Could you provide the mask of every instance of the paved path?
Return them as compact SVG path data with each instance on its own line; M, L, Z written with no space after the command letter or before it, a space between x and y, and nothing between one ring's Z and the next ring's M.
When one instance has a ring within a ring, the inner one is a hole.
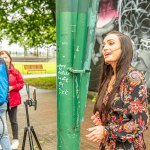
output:
M57 150L57 140L56 133L57 135L56 118L57 114L56 107L56 91L55 91L36 89L37 93L37 99L38 103L37 106L37 110L34 110L33 106L29 108L30 124L33 126L39 140L42 147L42 150ZM91 126L92 126L92 121L91 123L90 117L92 114L93 104L90 100L89 102L88 100L85 115L85 120L81 125L81 150L95 150L99 148L97 148L98 143L93 143L86 140L85 136L87 133L86 129ZM24 104L23 102L19 107L18 110L19 134L20 145L19 150L21 150L21 148L23 137L24 129L26 126L26 116ZM147 144L147 150L150 150L150 128L145 134L146 138L145 140ZM27 95L24 87L22 91L21 89L21 94L24 102L27 100ZM29 145L29 141L28 143L29 138L27 136L27 141L25 150L30 150ZM32 97L32 91L35 89L32 87L30 87L31 99ZM9 134L10 132L11 133L9 121L8 120ZM35 144L35 150L38 150L37 146ZM12 140L12 137L10 133L10 136Z

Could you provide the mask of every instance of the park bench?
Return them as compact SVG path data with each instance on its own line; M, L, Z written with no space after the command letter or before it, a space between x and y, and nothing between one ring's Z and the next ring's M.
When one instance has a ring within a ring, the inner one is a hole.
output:
M42 64L28 64L24 65L24 69L27 71L27 75L29 72L36 72L34 71L38 72L42 72L46 73L46 69L44 69Z

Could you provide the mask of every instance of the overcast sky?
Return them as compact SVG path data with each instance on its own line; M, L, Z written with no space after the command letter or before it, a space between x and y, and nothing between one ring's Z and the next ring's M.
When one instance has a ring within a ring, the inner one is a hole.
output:
M24 49L23 48L16 44L13 44L9 45L7 40L3 40L0 44L0 49L2 50L13 51L17 52L15 51L22 51L23 53Z
M0 43L0 50L6 50L10 52L11 50L11 52L15 52L16 53L17 52L24 53L24 48L19 46L20 45L14 44L9 45L7 40L6 39L4 40ZM41 52L47 53L47 49L45 48L38 48L38 51ZM52 46L49 48L49 52L52 52L56 50L56 46ZM33 48L28 49L29 52L33 52L37 49Z

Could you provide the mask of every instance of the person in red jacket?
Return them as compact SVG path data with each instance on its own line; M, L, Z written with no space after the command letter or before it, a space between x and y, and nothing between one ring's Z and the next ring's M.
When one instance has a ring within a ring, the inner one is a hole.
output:
M0 51L0 57L2 57L4 59L8 69L9 77L9 106L8 113L11 124L12 131L13 137L12 146L11 144L11 149L17 149L19 145L18 134L18 129L17 114L17 109L19 104L20 106L21 102L21 98L20 93L19 91L23 88L24 84L24 81L22 76L20 72L16 69L14 67L12 63L12 58L8 52L4 50L2 51Z

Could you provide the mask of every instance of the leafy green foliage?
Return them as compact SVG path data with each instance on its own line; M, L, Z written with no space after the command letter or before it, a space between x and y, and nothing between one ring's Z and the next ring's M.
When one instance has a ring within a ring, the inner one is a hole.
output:
M26 84L27 83L30 85L40 89L44 89L55 90L56 88L56 77L41 77L37 78L30 78L24 79Z
M56 42L56 28L55 7L55 0L2 0L1 4L0 5L0 22L1 20L0 29L0 39L1 41L4 36L9 39L10 43L17 43L25 48L32 47L40 47L54 43Z

